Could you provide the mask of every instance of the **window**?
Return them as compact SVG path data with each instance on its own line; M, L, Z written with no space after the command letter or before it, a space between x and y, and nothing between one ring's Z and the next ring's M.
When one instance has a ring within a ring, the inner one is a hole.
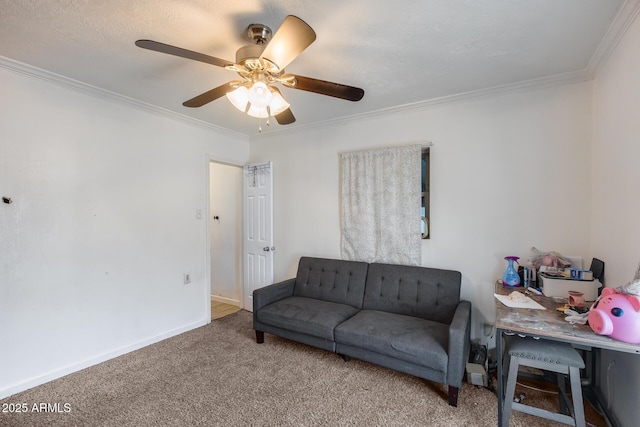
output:
M429 148L424 148L422 152L421 163L421 210L422 220L421 231L423 239L430 239L430 152Z
M346 260L412 265L421 265L421 235L417 232L421 195L420 175L422 154L422 146L416 145L400 146L351 152L340 154L341 188L341 235L342 258Z

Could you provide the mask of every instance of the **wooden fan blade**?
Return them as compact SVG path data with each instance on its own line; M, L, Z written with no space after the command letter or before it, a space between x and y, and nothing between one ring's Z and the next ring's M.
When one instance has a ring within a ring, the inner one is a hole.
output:
M223 60L219 58L173 46L150 40L138 40L134 43L139 47L150 50L172 55L202 62L222 67L233 64L233 62Z
M278 70L282 70L313 42L315 41L316 35L314 31L309 25L299 18L290 14L285 19L270 41L261 55L259 59L265 59L274 64Z
M228 92L234 89L231 85L231 81L206 92L191 99L184 102L183 105L187 107L200 107L219 98L223 96Z
M291 124L295 122L295 118L290 109L290 107L282 112L275 116L274 116L277 122L281 125L286 125Z
M285 86L293 88L338 98L353 101L358 101L362 99L364 95L364 90L360 88L345 85L296 75L290 75L295 77L295 84L291 85L286 82L282 82ZM288 74L282 77L290 76Z

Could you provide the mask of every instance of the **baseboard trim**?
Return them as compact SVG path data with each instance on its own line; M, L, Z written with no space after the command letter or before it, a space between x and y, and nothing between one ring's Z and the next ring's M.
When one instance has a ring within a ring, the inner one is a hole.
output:
M227 304L236 306L241 307L240 301L237 299L229 298L215 295L211 295L211 300L214 301Z
M89 367L123 355L180 334L205 325L210 323L210 319L204 319L166 332L117 349L67 366L7 387L0 389L0 399L6 398L18 393L54 380Z

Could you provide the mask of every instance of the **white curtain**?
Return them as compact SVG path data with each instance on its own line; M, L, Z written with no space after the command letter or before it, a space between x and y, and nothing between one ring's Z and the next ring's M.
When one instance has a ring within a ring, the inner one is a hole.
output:
M340 155L341 165L341 219L342 235L341 246L343 259L370 262L379 262L410 265L421 265L421 145L399 147L344 153Z

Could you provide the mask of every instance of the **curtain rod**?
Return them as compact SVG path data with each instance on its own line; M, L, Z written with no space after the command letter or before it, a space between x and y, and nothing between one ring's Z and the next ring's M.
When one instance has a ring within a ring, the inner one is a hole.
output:
M434 144L430 141L422 141L424 142L408 143L410 144L393 145L376 147L359 149L359 150L344 151L336 153L339 155L354 153L365 151L371 151L387 149L396 148L408 147L413 146L419 146L423 149L432 147Z

